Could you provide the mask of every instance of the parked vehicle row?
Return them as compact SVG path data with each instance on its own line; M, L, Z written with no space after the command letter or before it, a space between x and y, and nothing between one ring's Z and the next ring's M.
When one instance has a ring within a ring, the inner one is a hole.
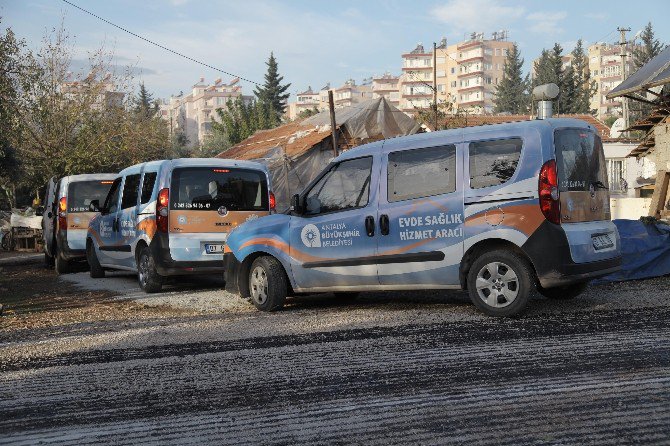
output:
M84 250L93 277L103 277L107 268L137 271L140 286L147 292L160 291L165 277L188 274L225 274L226 288L249 299L262 311L281 309L288 294L331 292L347 298L361 291L466 288L474 304L488 315L509 316L520 313L535 290L551 298L570 298L579 294L590 280L618 270L621 262L619 236L610 216L606 169L601 140L594 129L580 120L550 119L517 123L449 130L376 142L357 147L335 158L301 193L293 197L291 210L276 215L268 170L259 163L212 159L166 160L135 165L112 177L105 197L93 194L72 207L80 209L88 199L89 212L99 211L72 249ZM66 251L57 242L47 255ZM67 211L71 196L61 194Z

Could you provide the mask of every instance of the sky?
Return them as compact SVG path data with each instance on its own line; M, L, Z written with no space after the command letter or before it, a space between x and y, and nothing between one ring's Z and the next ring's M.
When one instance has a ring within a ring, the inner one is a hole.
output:
M502 29L509 30L510 40L517 42L527 70L542 50L558 42L569 52L580 37L587 44L618 41L617 26L631 27L630 39L651 20L657 36L663 42L670 43L670 23L664 19L670 11L670 3L666 0L621 1L613 0L591 0L551 2L526 0L358 1L296 0L292 1L116 0L68 0L73 3L137 34L220 69L259 83L263 82L268 57L273 51L285 82L291 82L289 90L292 94L306 90L308 85L317 90L329 82L337 88L350 78L357 81L386 72L400 74L401 54L410 51L420 42L427 48L445 36L449 44L461 42L472 31L489 33ZM103 46L113 51L118 66L134 66L137 82L143 81L154 97L166 98L181 91L188 92L202 75L208 83L219 77L226 81L232 77L160 49L74 8L61 0L0 0L0 29L10 28L34 50L39 50L44 35L62 22L73 39L73 64L77 67L84 66L89 53ZM251 94L255 85L242 81L243 93Z

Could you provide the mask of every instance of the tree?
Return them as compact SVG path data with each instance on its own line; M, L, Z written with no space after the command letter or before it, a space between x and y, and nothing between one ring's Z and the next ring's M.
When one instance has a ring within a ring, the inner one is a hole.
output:
M311 109L306 109L298 113L297 117L300 119L304 119L315 115L319 113L321 113L320 112L316 106Z
M590 70L588 64L588 57L584 49L582 39L579 39L575 47L571 53L572 57L574 92L570 108L572 113L592 113L590 105L592 96L597 92L597 83L591 79Z
M258 130L274 128L278 125L278 118L275 111L270 104L259 100L251 101L247 103L238 97L235 101L229 100L224 108L220 108L216 110L221 122L213 122L212 127L213 133L223 134L232 145L237 144L253 134Z
M134 108L135 112L142 114L148 117L150 117L156 114L158 110L158 102L153 99L153 95L149 93L145 86L144 82L140 82L140 89L138 94L133 100Z
M529 85L528 74L524 77L522 71L524 61L520 56L516 42L509 52L505 61L502 80L497 86L494 102L495 106L494 113L504 113L521 114L528 112L528 89Z
M640 37L642 42L641 47L634 49L632 53L633 63L636 69L638 69L662 51L665 47L655 36L651 22L649 22L643 30Z
M269 104L276 115L276 122L280 122L286 108L286 102L290 94L286 92L291 84L286 84L282 85L283 77L279 75L277 62L272 52L266 64L268 68L264 78L265 79L263 87L259 86L253 91L258 101Z
M89 63L86 70L78 74L71 74L73 43L61 24L60 28L54 29L45 35L42 48L34 55L23 45L2 54L3 72L0 76L12 84L14 93L7 88L2 90L2 106L11 111L15 125L3 127L2 135L15 150L19 162L17 180L12 185L36 192L50 177L84 173L114 172L135 163L166 157L169 146L167 123L156 116L148 116L136 113L132 109L131 98L122 92L129 91L132 80L130 69L119 75L111 75L113 56L102 47L89 54ZM11 30L7 29L3 42L11 41ZM4 63L11 64L10 70L5 70Z

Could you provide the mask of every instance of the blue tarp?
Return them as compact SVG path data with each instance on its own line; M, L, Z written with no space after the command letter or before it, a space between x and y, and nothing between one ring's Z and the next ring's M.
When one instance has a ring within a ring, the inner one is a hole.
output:
M631 280L662 276L670 274L670 226L663 224L645 224L638 220L614 220L613 223L617 226L621 240L622 262L622 270L604 277L594 282L610 282Z

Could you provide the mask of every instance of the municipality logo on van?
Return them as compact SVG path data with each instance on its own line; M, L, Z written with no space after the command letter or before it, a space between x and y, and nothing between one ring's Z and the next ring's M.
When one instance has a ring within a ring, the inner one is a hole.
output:
M301 232L301 239L304 245L308 247L322 247L320 230L313 224L309 224L304 226Z

